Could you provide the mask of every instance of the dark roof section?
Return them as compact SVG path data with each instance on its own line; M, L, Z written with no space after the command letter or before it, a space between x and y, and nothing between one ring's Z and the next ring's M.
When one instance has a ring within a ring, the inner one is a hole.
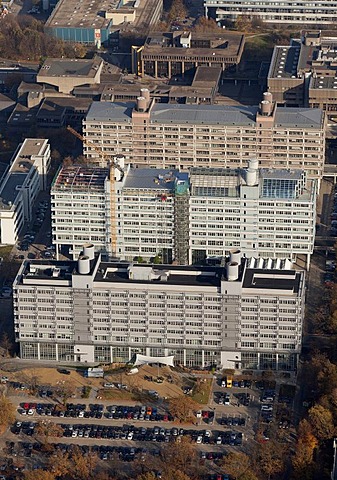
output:
M301 276L301 272L293 270L277 270L255 269L251 269L247 268L243 280L243 288L261 289L270 290L283 290L292 293L298 293L300 288Z

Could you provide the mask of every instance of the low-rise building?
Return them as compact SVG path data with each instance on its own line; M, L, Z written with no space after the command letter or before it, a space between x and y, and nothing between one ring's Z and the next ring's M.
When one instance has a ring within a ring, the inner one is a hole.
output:
M33 207L39 192L46 189L47 185L47 175L50 165L50 146L46 139L26 139L18 148L13 157L7 172L2 178L0 186L0 244L15 244L18 238L20 232L25 224L32 221L32 215Z
M236 67L240 62L244 46L244 35L240 33L234 32L225 33L220 35L213 32L209 34L198 34L188 31L175 31L162 33L154 32L149 35L143 46L132 47L132 72L139 76L149 75L153 77L170 77L178 75L192 75L197 67L203 65L210 67L214 66L219 67L224 71L231 67Z
M293 269L288 261L257 260L242 258L241 252L233 252L225 267L188 267L160 265L135 265L127 263L105 263L95 255L93 245L86 245L77 262L36 260L23 262L13 285L15 335L20 347L20 354L22 359L85 363L128 362L135 353L153 356L174 356L175 363L193 367L218 366L227 368L292 370L296 368L301 345L305 287L305 273Z
M192 168L189 173L162 169L125 167L123 176L114 169L84 166L63 167L54 180L51 193L52 229L54 243L58 252L69 253L76 259L82 248L83 242L94 243L96 250L107 256L130 260L140 257L148 261L158 256L163 263L196 264L203 263L211 257L223 258L234 248L242 248L249 256L296 259L300 255L305 256L308 267L313 252L316 218L317 181L308 179L302 170L274 170L258 169L257 161L251 161L248 169Z
M101 57L96 56L92 59L78 59L56 58L47 58L44 62L39 71L37 77L37 82L40 83L55 86L60 93L70 94L73 90L76 87L84 85L96 85L100 84L100 78L103 66L103 61Z
M274 99L278 105L318 108L323 109L331 119L337 116L337 55L336 46L337 38L320 31L308 31L303 33L301 40L293 40L290 46L275 46L267 78L268 91L272 93Z

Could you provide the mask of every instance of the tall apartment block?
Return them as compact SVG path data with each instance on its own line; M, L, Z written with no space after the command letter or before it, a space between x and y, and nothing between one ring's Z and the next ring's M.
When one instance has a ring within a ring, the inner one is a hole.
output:
M311 25L331 25L335 23L335 13L337 6L337 1L331 0L316 0L312 1L302 0L298 0L295 2L291 0L285 0L281 2L277 0L261 0L257 1L245 0L204 0L205 16L214 19L220 24L227 21L235 21L242 16L251 19L259 19L268 24L275 24L298 25L304 26Z
M272 93L275 102L279 105L302 107L320 108L324 110L328 117L336 117L337 105L337 55L336 48L337 36L327 35L320 31L304 31L301 40L292 40L291 46L275 46L267 78L268 91Z
M157 104L150 97L148 90L142 89L140 97L134 102L93 102L83 124L84 137L110 155L123 154L127 162L139 166L185 170L192 167L235 168L245 168L249 159L256 157L261 168L294 169L304 170L310 178L321 179L323 172L325 149L325 116L321 109L297 108L277 108L270 93L265 93L264 98L259 107L235 106L172 104ZM84 154L89 159L99 161L99 154L88 145L84 145Z
M96 249L110 258L114 256L131 261L140 256L147 260L159 255L163 263L193 264L202 263L209 257L224 257L234 248L242 248L248 256L289 258L295 260L298 255L304 255L309 265L314 243L316 211L317 180L309 179L304 171L259 169L257 160L251 160L247 169L201 168L193 167L189 173L162 169L125 167L123 176L115 169L84 166L63 167L55 178L51 192L52 228L53 240L58 252L71 253L76 259L85 241L93 243Z
M47 176L50 166L50 145L46 139L25 139L23 143L19 145L12 159L8 168L0 180L0 244L15 244L24 225L32 221L33 217L33 207L38 195L41 190L45 190L47 186Z
M304 308L305 272L292 269L288 261L243 259L239 251L233 252L225 267L189 267L157 265L134 265L127 263L104 263L99 256L95 256L93 245L86 245L78 262L37 260L23 262L13 284L16 341L20 344L20 358L84 363L129 361L135 353L155 356L174 355L175 363L190 366L218 365L227 368L239 368L293 370L296 366L301 347L302 325Z

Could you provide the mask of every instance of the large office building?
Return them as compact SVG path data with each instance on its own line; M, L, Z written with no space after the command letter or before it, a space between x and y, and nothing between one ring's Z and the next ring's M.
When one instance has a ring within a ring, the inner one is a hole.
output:
M16 341L20 344L21 359L29 359L84 363L128 362L136 353L154 356L174 355L175 363L190 366L205 366L216 365L226 368L236 368L293 370L296 366L301 347L302 325L304 309L305 272L294 270L288 261L257 260L241 258L241 252L233 252L225 267L188 267L160 265L135 265L128 263L104 263L99 256L95 256L93 245L86 245L77 261L23 261L13 285Z
M143 46L132 47L132 71L139 76L149 75L153 77L169 77L177 75L189 75L193 74L198 66L219 67L224 71L231 67L236 67L240 62L244 46L244 35L240 33L232 32L221 35L207 34L196 34L189 31L164 32L163 33L155 32L151 33L146 40Z
M23 143L19 145L12 159L9 167L0 181L0 244L7 244L11 245L15 244L24 225L32 221L33 217L33 207L38 195L41 190L45 190L47 186L47 176L50 165L50 145L46 139L26 139Z
M258 19L268 24L278 24L307 26L314 25L331 25L335 24L335 14L337 6L337 1L333 0L295 0L284 0L282 3L277 0L204 0L205 16L213 19L221 25L229 21L234 22L241 17L247 18L251 20Z
M150 96L148 90L142 88L141 95L136 102L93 102L83 124L84 137L95 145L96 150L88 144L84 146L84 154L89 159L99 161L98 147L108 154L124 154L126 161L135 165L185 170L192 167L235 168L245 168L249 159L256 158L261 168L294 169L304 170L310 178L321 179L323 172L325 153L325 116L321 109L299 108L278 108L273 102L271 93L265 93L263 102L257 107L238 106L170 104L157 104Z
M242 248L248 256L289 258L295 261L298 255L305 256L308 267L313 249L315 232L317 180L307 179L305 172L298 170L275 170L258 169L258 161L249 161L249 169L193 168L188 172L148 168L125 168L123 175L114 169L84 166L63 167L54 180L51 192L52 226L53 240L58 252L72 254L74 259L78 256L84 242L93 243L97 251L108 256L131 261L138 257L148 261L157 256L165 263L192 264L204 263L210 257L223 258L234 248Z
M275 102L279 105L302 107L321 108L326 112L328 117L337 118L337 53L336 48L337 36L331 36L319 31L306 31L300 40L293 40L290 46L275 46L267 78L268 91L272 93Z

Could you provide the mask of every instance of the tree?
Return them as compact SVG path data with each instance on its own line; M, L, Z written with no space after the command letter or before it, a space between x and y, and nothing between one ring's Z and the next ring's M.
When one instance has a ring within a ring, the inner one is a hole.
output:
M174 398L170 399L169 404L169 410L171 414L181 422L188 422L194 421L195 417L194 413L199 409L199 405L193 400L187 396L181 396Z
M10 352L13 346L13 344L10 339L6 331L2 335L0 343L1 348L3 348L5 353L5 356L10 356Z
M54 390L56 394L61 400L62 404L64 405L66 404L68 399L72 397L75 394L76 388L72 382L63 380L65 381L63 381L59 382L55 390Z
M173 0L172 3L171 7L168 14L168 18L170 22L180 18L185 18L187 15L187 11L185 6L183 2L183 0Z
M37 423L35 430L35 436L39 439L41 443L49 443L50 438L57 437L61 437L63 434L63 430L61 426L60 425L50 421L46 421L42 421Z
M30 391L33 395L36 395L39 389L39 385L41 384L41 381L36 370L32 369L33 370L27 370L23 372L21 372L20 378L21 382L27 385Z
M203 16L197 20L197 21L193 29L196 33L209 33L219 31L217 32L222 31L222 28L218 26L218 25L214 19L209 19Z
M25 471L24 474L24 480L55 480L55 478L56 478L54 474L48 471L46 471L42 469L38 469L30 471Z
M70 469L70 463L69 454L57 450L54 455L49 457L48 460L48 468L57 478L61 477L61 478L65 476L68 472Z
M320 405L314 405L309 411L309 422L314 434L317 439L322 440L327 440L333 437L335 431L332 414L329 410Z
M174 467L184 473L188 473L196 459L196 451L193 445L189 436L182 436L180 443L171 443L165 446L162 450L161 454L164 461L165 465L174 465Z
M274 475L282 472L284 468L284 464L285 454L284 447L277 442L272 440L271 439L268 443L255 445L253 454L250 457L254 463L253 466L253 470L259 471L264 478L270 479Z
M68 473L69 473L71 478L75 480L87 480L92 477L93 472L98 460L97 455L93 453L89 453L88 455L84 456L79 447L76 445L71 455L70 469Z
M156 480L157 478L157 476L152 472L145 472L147 473L143 473L139 475L138 475L136 480Z
M223 468L229 475L235 479L241 479L244 474L250 469L251 463L250 459L246 454L239 452L237 453L231 452L227 455L226 455L222 464Z
M3 430L13 423L15 421L16 415L16 411L14 406L9 400L6 396L2 395L0 398L0 429Z

